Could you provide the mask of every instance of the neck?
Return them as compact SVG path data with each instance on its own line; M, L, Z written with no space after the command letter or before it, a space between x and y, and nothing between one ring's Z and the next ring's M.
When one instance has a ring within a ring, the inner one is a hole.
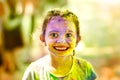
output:
M62 76L67 74L70 70L72 66L73 62L72 56L71 55L63 57L58 57L51 55L50 56L50 62L51 60L50 64L51 62L50 67L51 65L50 71L51 73L57 76Z
M64 66L66 64L70 64L72 61L72 56L71 55L63 57L56 57L55 55L55 57L51 55L51 62L52 64L51 65L55 67L59 66L57 67L62 66Z

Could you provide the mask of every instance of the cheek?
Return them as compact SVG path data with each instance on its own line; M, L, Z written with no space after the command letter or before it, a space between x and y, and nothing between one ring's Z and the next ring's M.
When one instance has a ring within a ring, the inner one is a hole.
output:
M76 38L74 37L72 38L68 38L65 40L69 43L76 43Z
M67 39L67 44L68 42L71 46L72 47L74 48L76 45L76 39L74 38L70 38L72 39Z
M76 42L72 42L70 43L72 48L75 48L76 44Z
M46 43L48 46L55 45L53 44L57 41L54 39L52 39L46 38Z
M55 43L51 41L47 41L49 42L46 42L46 46L48 49L52 49L54 44Z

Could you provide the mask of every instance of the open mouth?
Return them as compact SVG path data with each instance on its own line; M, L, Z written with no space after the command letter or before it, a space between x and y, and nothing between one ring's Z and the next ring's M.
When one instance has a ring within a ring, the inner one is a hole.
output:
M64 51L68 50L69 47L63 46L56 46L53 48L59 51Z

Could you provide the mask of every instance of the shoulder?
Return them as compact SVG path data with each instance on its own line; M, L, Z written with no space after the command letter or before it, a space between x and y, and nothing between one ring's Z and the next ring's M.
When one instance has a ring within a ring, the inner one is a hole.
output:
M90 62L82 58L75 58L77 63L82 69L86 71L89 70L93 70L93 67Z
M47 56L45 56L31 63L28 67L31 71L32 70L39 71L39 69L44 67L46 62L47 62Z
M25 80L33 74L35 73L33 72L40 72L42 69L43 71L43 69L45 65L46 59L47 57L46 56L44 57L39 59L31 63L27 68L24 73L23 78L22 80Z
M85 68L90 67L92 68L92 66L89 61L86 60L82 58L75 58L75 59L77 63L78 64Z
M82 58L76 58L76 61L77 63L84 72L86 74L87 78L87 80L95 80L96 76L95 70L94 69L90 62Z

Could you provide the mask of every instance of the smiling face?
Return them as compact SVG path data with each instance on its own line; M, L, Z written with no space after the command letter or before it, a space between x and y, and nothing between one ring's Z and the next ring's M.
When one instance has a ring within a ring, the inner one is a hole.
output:
M52 18L47 25L45 34L45 38L44 36L45 40L46 46L51 53L52 54L58 56L65 56L70 55L72 54L74 49L76 45L77 37L75 24L71 21L66 20L61 17L57 16L56 17L52 17Z

